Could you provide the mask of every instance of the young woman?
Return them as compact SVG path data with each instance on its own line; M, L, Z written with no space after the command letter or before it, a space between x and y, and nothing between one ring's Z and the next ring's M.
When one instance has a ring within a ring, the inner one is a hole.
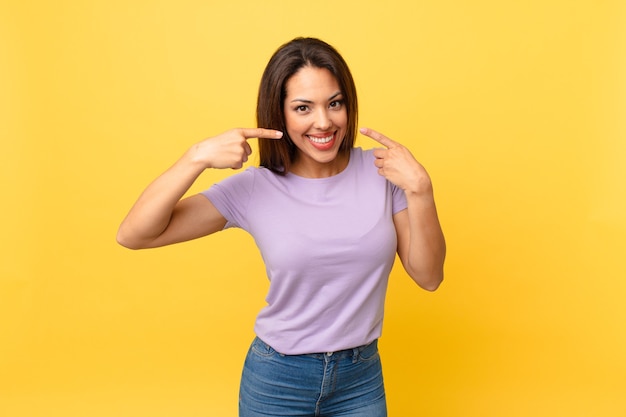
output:
M432 292L442 283L445 245L435 206L431 181L427 173L404 146L371 129L363 128L359 131L383 145L374 151L355 148L357 101L355 86L346 62L332 46L315 38L297 38L280 47L272 56L262 76L257 105L257 128L234 129L194 145L169 169L147 187L120 226L117 242L132 249L157 247L209 235L230 227L241 227L253 236L264 260L270 284L266 307L259 312L255 325L256 336L245 360L240 389L240 416L386 416L386 403L377 340L381 334L386 287L396 253L409 276L421 287ZM241 168L252 152L247 140L259 137L260 167L252 167L229 177L199 195L181 198L205 169Z

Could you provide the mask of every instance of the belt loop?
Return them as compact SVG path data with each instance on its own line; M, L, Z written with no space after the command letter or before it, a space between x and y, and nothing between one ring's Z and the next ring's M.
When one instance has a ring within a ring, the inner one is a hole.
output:
M353 348L353 350L352 363L356 363L358 361L359 357L359 352L360 354L359 348Z

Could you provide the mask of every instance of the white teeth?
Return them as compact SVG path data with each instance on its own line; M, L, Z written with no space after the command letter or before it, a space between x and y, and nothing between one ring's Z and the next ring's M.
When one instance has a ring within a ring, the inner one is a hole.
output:
M333 137L333 135L331 135L329 136L324 138L320 138L309 136L307 136L311 141L319 144L323 144L327 143L331 141Z

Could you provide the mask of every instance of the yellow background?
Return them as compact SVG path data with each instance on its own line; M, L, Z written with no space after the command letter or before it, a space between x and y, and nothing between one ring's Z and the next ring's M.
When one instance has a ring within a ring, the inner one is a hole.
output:
M566 416L626 416L626 82L626 8L623 0L321 1L316 2L163 0L3 1L0 7L0 170L3 194L0 223L0 417L236 416L239 373L267 287L263 266L251 238L238 230L159 250L132 252L114 243L117 226L143 187L195 142L232 127L253 125L257 85L269 56L282 43L298 35L321 37L340 49L353 70L361 102L360 122L406 144L431 173L448 246L445 282L436 294L418 290L397 264L391 278L382 348L390 416L469 417ZM205 173L191 191L200 191L232 171ZM359 138L360 146L375 147L369 139Z

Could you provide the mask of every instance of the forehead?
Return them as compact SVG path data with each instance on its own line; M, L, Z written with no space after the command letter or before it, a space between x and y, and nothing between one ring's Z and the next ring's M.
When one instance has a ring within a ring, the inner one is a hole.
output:
M328 69L308 66L305 66L288 79L285 86L287 97L299 96L303 95L309 97L318 96L327 97L341 91L338 80Z

